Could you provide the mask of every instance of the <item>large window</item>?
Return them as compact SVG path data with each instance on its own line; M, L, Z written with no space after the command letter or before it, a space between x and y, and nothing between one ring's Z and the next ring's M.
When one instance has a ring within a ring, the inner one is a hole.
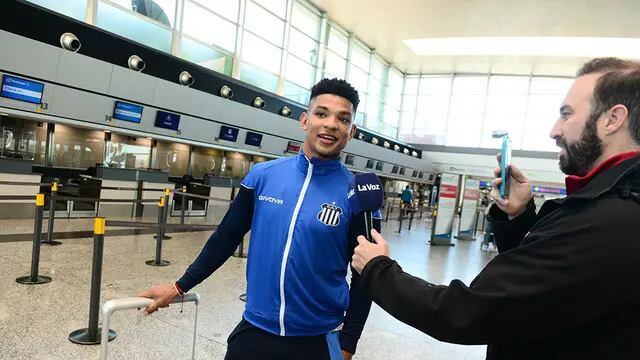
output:
M232 68L232 56L225 53L196 40L191 39L187 36L183 36L181 42L180 56L184 59L192 62L201 66L224 74L230 76Z
M158 140L156 148L155 155L152 161L152 167L163 171L167 171L172 176L180 176L187 174L189 159L189 154L190 146L185 144L164 142Z
M76 19L84 22L86 16L87 0L63 0L65 1L57 0L28 0L29 2L45 7L62 14Z
M201 2L196 3L191 1L186 1L184 5L184 14L182 28L183 33L192 37L206 44L214 45L230 52L235 51L236 35L237 25L231 20L227 19L212 11L207 7L200 5Z

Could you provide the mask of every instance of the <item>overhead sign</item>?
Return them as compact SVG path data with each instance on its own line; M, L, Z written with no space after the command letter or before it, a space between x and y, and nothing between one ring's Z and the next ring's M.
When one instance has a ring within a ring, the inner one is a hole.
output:
M261 146L261 142L263 137L263 135L258 133L248 131L246 135L245 144L254 146L259 147Z
M7 98L41 105L44 87L45 84L5 74L2 81L2 87L0 96Z
M142 115L143 110L142 106L124 102L120 101L116 101L114 110L112 118L120 120L137 123L140 123Z
M288 144L286 151L286 152L291 153L297 154L299 153L302 146L302 144L298 142L293 141L289 141Z
M221 126L219 134L219 139L228 141L232 142L236 142L238 137L239 129L237 128L226 126Z
M179 127L180 119L180 115L162 111L158 110L156 115L155 126L158 127L177 131Z

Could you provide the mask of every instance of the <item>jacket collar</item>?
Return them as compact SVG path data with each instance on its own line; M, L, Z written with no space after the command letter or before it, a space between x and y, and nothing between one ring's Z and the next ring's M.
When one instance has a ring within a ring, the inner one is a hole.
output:
M301 151L297 156L296 162L298 167L301 171L305 173L307 172L309 163L313 164L313 174L325 174L333 172L338 170L342 168L342 166L340 158L333 160L321 160L315 157L310 159Z
M617 164L615 157L606 161L606 162L613 161L613 165L609 164L610 167L605 169L600 167L600 171L593 174L589 177L589 181L580 188L571 194L570 197L574 198L591 199L595 198L613 189L620 181L620 180L636 171L640 170L640 152L636 156L628 157L624 160L617 159Z

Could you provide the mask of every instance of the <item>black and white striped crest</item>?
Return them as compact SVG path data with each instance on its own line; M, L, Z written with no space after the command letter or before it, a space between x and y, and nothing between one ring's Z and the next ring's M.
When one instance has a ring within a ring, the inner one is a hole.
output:
M342 214L343 210L339 207L331 204L323 203L321 207L323 209L318 213L317 218L318 220L326 225L331 226L335 226L339 225L340 221L340 215Z

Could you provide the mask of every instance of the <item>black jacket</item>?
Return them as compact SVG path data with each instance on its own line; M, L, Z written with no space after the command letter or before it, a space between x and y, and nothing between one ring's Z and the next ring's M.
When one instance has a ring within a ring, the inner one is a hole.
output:
M585 187L564 199L547 201L536 216L532 201L525 213L511 221L495 205L490 212L499 253L468 286L455 279L447 286L435 285L405 273L395 261L383 256L375 258L364 268L361 279L373 300L396 318L440 340L462 344L488 344L487 359L529 359L542 360L563 359L640 359L640 232L636 232L636 222L640 222L640 155L596 175Z

